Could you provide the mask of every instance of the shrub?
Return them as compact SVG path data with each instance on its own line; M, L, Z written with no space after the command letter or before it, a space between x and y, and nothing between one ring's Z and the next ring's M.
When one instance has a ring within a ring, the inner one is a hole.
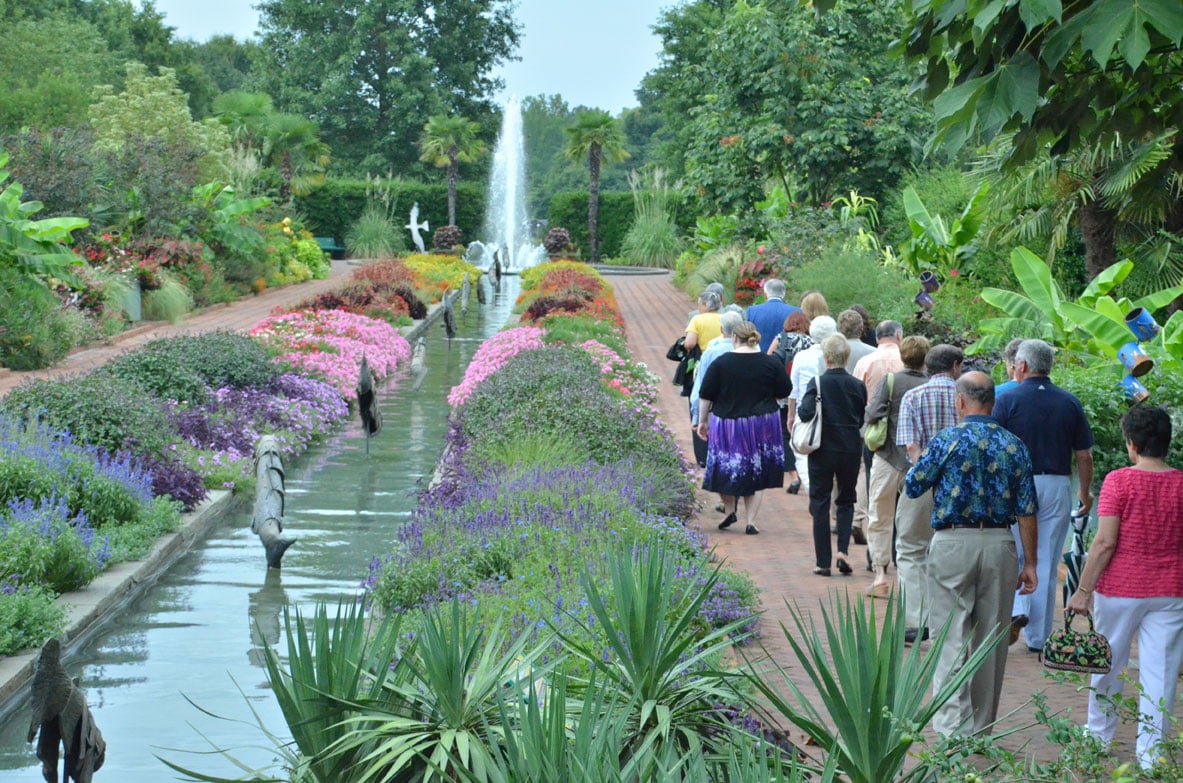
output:
M27 584L16 578L0 579L0 657L11 656L28 648L40 646L49 638L55 636L65 628L65 610L56 604L53 592L44 586Z
M627 343L622 329L615 322L602 320L587 313L552 312L545 320L545 343L555 345L579 345L589 340L594 340L609 347L618 354L627 354Z
M191 336L181 336L152 341L140 349L166 352L173 356L181 363L202 377L211 388L227 387L240 388L264 386L271 382L279 372L272 361L271 356L262 344L246 335L229 332L212 332Z
M141 459L141 467L152 475L152 493L157 497L168 497L179 503L185 512L192 512L208 495L203 478L200 473L174 458L149 455Z
M295 260L306 267L311 273L313 279L327 279L331 272L331 265L328 255L314 239L301 239L294 242Z
M560 227L556 227L548 230L543 242L543 245L548 254L553 255L561 254L568 251L571 246L571 240L570 233L564 228Z
M58 594L75 590L90 583L111 557L107 537L98 537L84 514L72 514L64 500L51 497L36 501L30 499L9 501L6 509L0 513L0 581L17 576L26 584L44 585Z
M861 303L878 320L894 319L908 325L917 308L912 299L920 289L919 284L899 268L884 266L874 253L853 249L845 249L836 244L829 246L814 260L790 271L787 281L792 291L798 294L811 290L821 290L835 312L854 303ZM905 326L906 332L911 333L910 327Z
M28 370L45 368L65 357L72 346L72 337L69 323L62 315L59 302L47 288L32 280L21 280L0 276L0 315L0 364L14 370Z
M183 361L179 355L169 349L172 339L152 341L139 349L125 353L115 358L104 367L114 376L134 383L162 400L169 400L181 403L200 403L208 398L210 390L203 376Z
M295 197L298 210L305 215L308 228L316 236L344 237L349 227L363 212L367 206L366 181L362 179L331 179L305 195ZM420 206L420 220L427 220L430 225L442 226L448 224L447 207L447 185L442 183L427 184L403 180L398 184L398 204L408 206L400 211L404 217L411 204L418 202ZM456 224L470 237L478 232L484 220L486 194L483 186L462 183L457 187Z
M40 380L25 383L10 392L0 403L0 409L20 419L28 417L47 423L57 431L68 431L75 439L111 453L129 450L137 454L164 454L171 441L171 434L161 405L147 394L136 382L117 377L102 369L84 376L58 380Z
M143 507L151 500L151 482L146 470L125 452L112 456L94 447L77 444L69 434L41 425L34 425L8 417L0 417L0 504L27 499L39 501L57 497L67 503L71 515L83 515L96 527L123 524L135 520Z
M612 256L621 255L623 240L634 220L635 209L631 192L601 191L599 195L599 248L601 255ZM558 193L552 198L547 216L549 225L568 227L571 245L585 248L589 246L587 223L588 207L588 191Z
M449 251L458 245L461 245L463 240L463 234L459 227L452 225L446 225L436 229L433 235L432 247L437 250Z

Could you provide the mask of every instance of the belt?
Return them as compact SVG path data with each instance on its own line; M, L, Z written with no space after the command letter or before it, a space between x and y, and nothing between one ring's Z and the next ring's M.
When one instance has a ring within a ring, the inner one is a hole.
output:
M983 530L998 529L1009 529L1013 523L1001 523L991 520L965 520L961 521L956 521L933 529L935 530L943 530L952 528L965 529L979 529Z

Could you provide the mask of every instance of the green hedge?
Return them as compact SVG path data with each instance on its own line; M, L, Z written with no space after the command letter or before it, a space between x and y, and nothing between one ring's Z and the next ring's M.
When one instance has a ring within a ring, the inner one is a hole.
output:
M601 257L614 257L620 254L624 237L634 220L634 204L631 192L602 191L599 195L599 253ZM552 200L548 214L548 226L568 228L572 241L586 257L590 247L588 228L588 195L586 191L557 193Z
M296 207L306 216L308 229L316 236L332 237L340 243L353 223L362 213L366 205L365 180L330 180L306 196L295 197ZM398 196L395 218L400 230L408 222L410 209L417 201L420 208L419 221L427 220L432 230L447 224L447 188L445 184L426 184L415 182L405 182ZM462 231L465 243L478 239L484 218L486 197L483 186L462 183L457 190L457 222ZM425 235L425 241L430 242L431 230Z
M599 220L600 258L618 257L621 253L623 240L635 219L635 208L631 192L611 191L601 191ZM586 255L590 246L587 225L587 213L588 197L587 190L557 193L551 202L548 214L548 226L567 228L575 245ZM696 217L686 203L686 199L675 196L675 222L680 236L687 236L693 233Z

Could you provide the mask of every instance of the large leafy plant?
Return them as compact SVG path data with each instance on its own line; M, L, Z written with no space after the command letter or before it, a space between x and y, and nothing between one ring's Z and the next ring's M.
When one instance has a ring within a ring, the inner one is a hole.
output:
M984 337L968 349L972 354L999 349L1011 337L1020 336L1044 339L1063 349L1113 357L1122 345L1134 339L1124 320L1125 314L1139 306L1153 313L1183 294L1183 286L1164 289L1132 301L1123 297L1115 299L1108 294L1125 279L1134 268L1133 262L1126 260L1109 267L1094 279L1075 302L1069 301L1051 275L1050 267L1038 256L1026 248L1020 247L1011 252L1011 266L1023 293L988 287L981 292L983 300L1006 313L1005 317L986 319L979 326ZM1164 345L1183 358L1183 317L1173 317L1164 331Z
M911 747L940 708L974 675L1001 639L1001 630L991 634L935 689L934 675L948 631L947 625L934 637L928 652L922 653L917 646L904 647L905 619L899 595L889 599L881 628L867 600L835 597L820 607L820 621L795 606L790 607L796 633L781 627L802 669L819 694L810 698L779 664L775 666L776 680L751 672L746 679L766 700L770 717L787 719L828 754L828 764L838 769L851 783L876 783L899 780ZM904 779L925 780L926 768L916 766Z
M31 217L44 208L40 201L22 201L23 185L14 181L0 192L0 273L11 269L21 277L43 281L47 277L70 278L74 267L83 266L83 261L66 246L72 232L88 226L89 222L83 218L64 217L35 220ZM0 185L9 179L10 173L6 168L10 157L7 153L0 152Z
M928 270L947 278L976 253L978 236L982 228L984 216L983 204L987 190L984 186L977 190L959 215L947 224L942 215L930 213L913 186L909 186L903 191L902 200L912 237L900 247L899 261L913 274L917 276Z

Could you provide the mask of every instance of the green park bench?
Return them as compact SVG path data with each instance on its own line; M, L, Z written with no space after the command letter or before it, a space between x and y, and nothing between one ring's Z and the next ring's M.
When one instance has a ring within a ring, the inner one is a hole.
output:
M345 247L337 243L334 237L313 237L323 251L329 253L332 259L341 259L345 258Z

